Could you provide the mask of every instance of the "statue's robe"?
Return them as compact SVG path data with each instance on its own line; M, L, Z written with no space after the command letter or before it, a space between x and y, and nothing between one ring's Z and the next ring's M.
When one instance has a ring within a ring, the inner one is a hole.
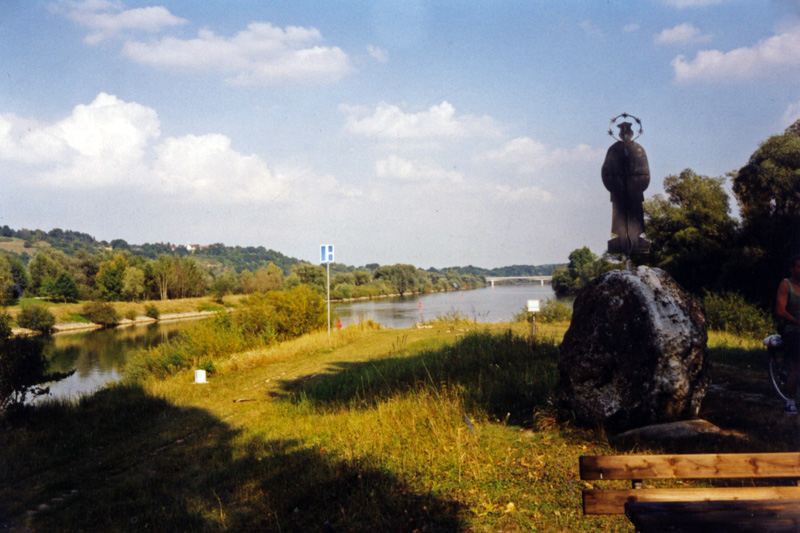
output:
M650 244L643 238L644 226L644 217L642 205L644 198L643 192L648 187L650 180L649 166L645 150L635 141L618 141L609 148L601 173L603 182L610 195L613 208L612 219L612 232L616 237L608 241L608 252L629 255L633 253L648 253Z

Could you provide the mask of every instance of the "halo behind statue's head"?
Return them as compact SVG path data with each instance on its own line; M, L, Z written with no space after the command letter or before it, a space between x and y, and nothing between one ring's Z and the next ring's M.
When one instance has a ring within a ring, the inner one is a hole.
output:
M617 137L614 133L612 128L609 128L608 133L613 138L619 141L632 141L638 139L643 133L642 123L640 119L632 115L625 113L623 113L611 119L611 124L612 126L616 124L620 129L620 137ZM638 133L630 139L625 140L623 134L628 132L632 135L633 133L631 129L632 124L628 122L624 122L617 124L617 120L630 118L634 120L638 126Z

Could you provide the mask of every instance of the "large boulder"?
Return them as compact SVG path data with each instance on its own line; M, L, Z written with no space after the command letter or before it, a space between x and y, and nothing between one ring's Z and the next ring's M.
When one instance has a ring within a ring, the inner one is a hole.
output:
M557 389L557 398L561 406L571 410L579 421L590 424L599 424L613 430L623 430L644 425L690 419L696 417L710 381L707 348L706 318L699 302L681 289L669 275L660 269L642 266L632 271L612 271L596 279L584 288L575 301L572 321L560 349L559 369L560 379Z

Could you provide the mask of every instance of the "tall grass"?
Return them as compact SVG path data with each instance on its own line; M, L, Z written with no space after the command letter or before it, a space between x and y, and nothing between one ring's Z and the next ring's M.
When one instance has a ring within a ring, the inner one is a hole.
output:
M129 360L126 370L127 378L138 382L151 376L161 379L191 367L200 367L212 370L235 354L247 350L267 346L279 340L295 338L318 328L324 323L325 315L321 297L304 285L285 291L274 291L265 295L254 294L242 301L242 307L232 312L218 311L212 319L203 321L181 332L176 339L136 353Z
M339 364L339 373L306 387L301 383L297 384L300 397L316 404L346 408L377 404L395 395L418 391L447 391L457 395L470 410L481 410L498 419L511 420L516 423L531 420L534 406L544 407L557 378L558 345L551 339L531 339L507 332L499 336L485 331L467 333L460 341L440 349L424 351L413 356L396 356L368 362Z

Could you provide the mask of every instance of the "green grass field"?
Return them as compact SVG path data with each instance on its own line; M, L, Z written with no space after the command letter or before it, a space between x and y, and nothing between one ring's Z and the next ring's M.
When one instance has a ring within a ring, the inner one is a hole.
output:
M385 330L366 324L345 328L330 339L321 332L268 348L237 354L220 364L207 384L194 384L191 371L167 379L118 385L73 403L53 402L4 420L0 440L0 523L34 531L321 531L326 521L337 531L506 531L633 531L624 517L584 517L580 508L582 483L578 478L577 459L582 454L619 453L602 431L577 428L557 418L547 402L557 377L557 347L567 325L537 325L537 341L530 340L525 324L481 325L465 322L442 322L429 329ZM704 413L712 422L736 425L737 431L754 435L751 452L793 446L790 421L732 404L726 397L710 392ZM729 336L711 336L711 353L729 387L748 386L767 393L757 345ZM769 442L754 436L771 430Z

